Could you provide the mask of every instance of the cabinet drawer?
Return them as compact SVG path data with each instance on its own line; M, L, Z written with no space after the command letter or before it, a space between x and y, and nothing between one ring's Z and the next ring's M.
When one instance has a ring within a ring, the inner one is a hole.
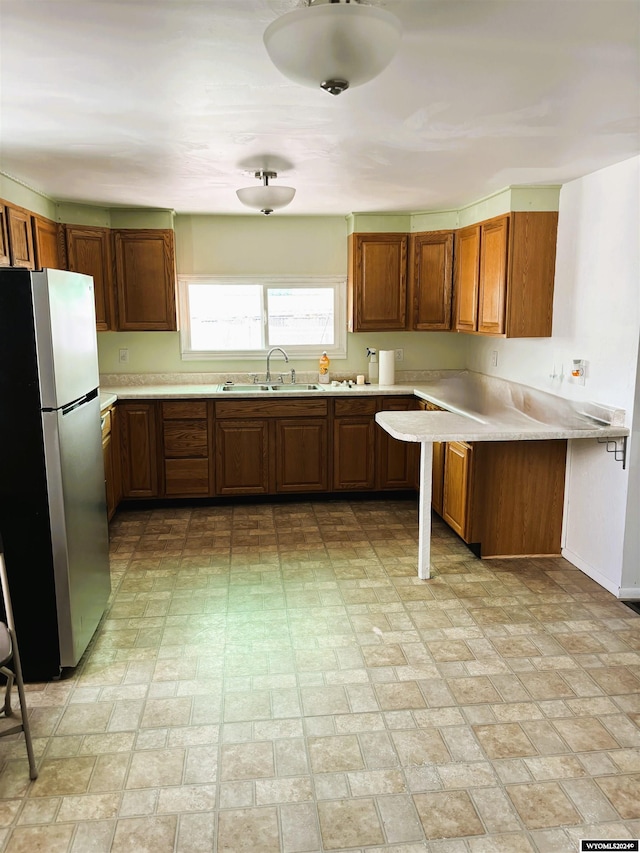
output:
M162 415L163 419L207 419L207 405L206 401L177 401L175 402L162 402Z
M417 400L412 396L410 397L383 397L381 406L382 410L391 411L409 411L417 408Z
M369 397L365 398L353 398L339 399L335 400L335 404L334 412L336 417L354 415L374 415L377 410L377 399L374 397Z
M204 458L208 456L208 433L206 420L181 420L176 422L171 421L165 422L163 426L163 445L165 457L200 457Z
M165 464L165 495L170 496L177 496L181 495L194 496L200 495L205 496L209 494L209 465L207 459L166 459Z
M327 415L328 411L327 399L311 398L307 397L284 400L280 399L272 400L263 398L254 400L243 400L216 402L216 418L287 417L306 417Z

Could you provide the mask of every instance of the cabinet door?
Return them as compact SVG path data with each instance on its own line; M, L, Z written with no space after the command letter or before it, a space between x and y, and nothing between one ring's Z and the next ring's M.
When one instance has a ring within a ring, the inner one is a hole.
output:
M156 331L176 331L175 266L174 233L169 229L127 229L113 231L114 241L117 294L118 330L125 331L151 330Z
M480 267L478 313L478 331L485 334L503 335L505 331L505 315L507 279L508 234L509 220L507 216L482 224L480 243Z
M64 247L64 239L63 226L49 219L34 215L32 219L35 262L36 269L52 268L57 269L67 269Z
M157 440L156 436L155 403L126 402L118 404L118 415L120 427L123 497L158 497Z
M328 425L326 419L280 419L276 421L276 492L320 492L328 490Z
M419 457L420 445L415 443L400 441L395 439L378 425L377 430L377 472L378 488L383 490L392 489L415 489L419 473ZM417 404L414 398L404 398L390 397L381 399L381 409L387 411L407 411L417 409Z
M476 331L477 325L480 243L480 225L460 230L455 236L454 286L455 314L455 329L462 331Z
M69 269L92 276L94 281L94 292L96 315L96 328L100 331L114 330L115 304L115 293L113 277L110 229L101 227L66 225L65 229Z
M508 289L507 296L507 335L511 337L543 337L552 335L552 322L558 216L558 212L514 212L510 214L509 229Z
M27 268L31 270L35 269L35 262L31 216L28 211L7 205L7 220L11 266Z
M375 486L375 422L372 416L367 417L352 417L338 418L334 419L333 490L372 490Z
M0 203L0 266L7 266L11 264L10 255L8 231L7 218L7 208L5 204Z
M370 331L401 330L407 329L407 236L402 234L352 234L349 241L349 326L351 332Z
M269 494L269 422L265 419L245 420L217 420L215 428L216 467L216 493L220 495Z
M453 261L453 232L435 232L411 235L411 247L410 258L411 328L418 330L451 330L451 322Z
M466 540L468 536L469 513L470 505L472 448L468 443L454 441L446 443L443 502L443 518L461 538Z

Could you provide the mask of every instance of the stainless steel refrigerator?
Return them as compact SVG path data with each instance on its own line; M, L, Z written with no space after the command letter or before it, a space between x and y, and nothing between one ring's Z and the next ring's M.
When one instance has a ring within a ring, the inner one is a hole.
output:
M57 677L63 667L75 667L86 649L103 614L110 591L107 518L101 436L97 350L93 282L90 276L58 270L31 271L15 268L0 269L0 526L25 681L41 681Z

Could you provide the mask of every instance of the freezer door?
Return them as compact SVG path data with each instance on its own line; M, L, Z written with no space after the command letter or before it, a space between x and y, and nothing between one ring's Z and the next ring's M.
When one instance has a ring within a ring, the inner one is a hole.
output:
M93 279L89 276L67 271L53 269L32 273L33 306L41 400L42 408L59 408L81 397L99 386L99 377Z
M46 470L53 555L61 666L76 666L92 637L105 609L110 591L110 582L105 484L100 425L100 405L97 397L66 412L62 410L43 413Z

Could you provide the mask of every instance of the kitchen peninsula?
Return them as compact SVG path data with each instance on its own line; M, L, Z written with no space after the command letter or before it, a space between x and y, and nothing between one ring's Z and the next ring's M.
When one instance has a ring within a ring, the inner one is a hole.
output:
M595 439L615 448L615 458L624 462L628 430L624 425L625 412L591 403L574 403L525 386L466 371L454 371L416 389L418 395L432 402L435 410L420 412L381 412L376 415L376 422L393 437L401 441L421 443L420 476L418 576L422 579L430 578L430 556L433 450L436 442L491 442L554 441L570 439ZM535 512L536 506L529 506L528 513ZM496 506L502 502L498 496Z

